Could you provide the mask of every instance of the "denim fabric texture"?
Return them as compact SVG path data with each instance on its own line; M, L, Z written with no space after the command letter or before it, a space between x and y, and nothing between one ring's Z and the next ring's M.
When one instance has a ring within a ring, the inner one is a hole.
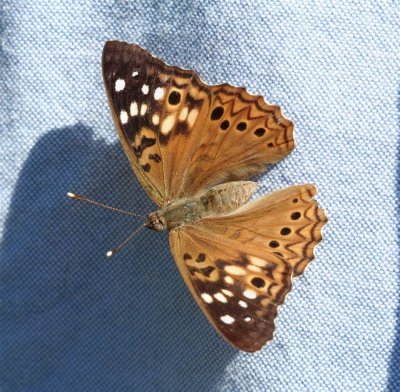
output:
M400 4L395 1L298 1L292 0L196 1L90 1L2 0L0 11L0 215L1 243L0 278L0 391L24 391L400 391L400 339L398 221L399 170ZM319 188L318 201L330 218L314 260L295 284L278 316L275 340L255 355L238 352L217 335L189 294L171 256L167 235L144 231L111 260L104 253L127 236L139 223L134 219L72 201L66 197L67 190L80 193L112 205L145 214L155 208L138 183L118 141L102 85L101 56L104 41L113 39L138 43L168 63L196 69L207 83L242 85L278 105L295 124L296 151L260 176L259 195L293 184L312 182Z

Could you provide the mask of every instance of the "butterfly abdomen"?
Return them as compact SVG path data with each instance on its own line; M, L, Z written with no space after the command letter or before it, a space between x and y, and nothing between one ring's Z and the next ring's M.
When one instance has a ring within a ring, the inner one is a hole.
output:
M158 211L149 215L148 223L148 227L157 231L168 229L169 230L181 225L192 223L202 218L221 215L227 213L236 209L245 203L255 191L258 183L249 181L236 181L218 185L206 190L195 196L190 198L184 198L174 201Z
M245 203L255 191L258 183L250 181L235 181L218 185L205 192L200 198L200 202L204 207L205 211L214 215L227 213L239 207Z

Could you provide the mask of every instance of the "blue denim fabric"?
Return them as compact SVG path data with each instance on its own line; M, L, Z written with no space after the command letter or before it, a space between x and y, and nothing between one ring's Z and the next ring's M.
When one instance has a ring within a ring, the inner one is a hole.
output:
M398 153L400 65L400 6L398 2L261 0L245 1L65 1L3 0L0 12L0 221L1 231L0 298L0 391L327 391L336 390L357 391L400 390L400 351L398 237ZM118 141L107 105L101 77L101 52L105 40L118 39L138 43L169 63L198 70L204 81L247 86L250 91L280 105L296 126L297 148L293 154L260 177L262 194L290 184L312 182L319 187L318 201L330 218L315 260L295 284L279 314L274 341L257 354L240 353L223 341L201 314L180 277L169 250L167 236L145 231L110 261L104 252L125 238L138 223L130 218L67 200L66 191L74 191L117 206L144 213L154 208L132 173Z

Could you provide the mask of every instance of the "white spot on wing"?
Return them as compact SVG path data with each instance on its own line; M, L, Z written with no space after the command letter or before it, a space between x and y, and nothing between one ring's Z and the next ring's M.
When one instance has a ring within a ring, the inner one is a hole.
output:
M252 320L251 317L247 317L249 316L245 317L244 319L246 322L250 322Z
M192 127L194 124L197 118L199 111L196 109L192 109L194 110L191 110L188 116L188 122L190 127Z
M226 296L233 297L234 295L231 291L224 289L221 290Z
M133 77L135 77L139 75L139 72L137 71L133 71L132 76Z
M122 91L125 87L125 81L122 79L117 79L115 83L115 91L117 92Z
M257 295L254 291L250 290L245 290L243 294L246 297L250 299L254 299L258 296Z
M203 300L207 303L211 304L213 302L213 298L207 293L202 293L201 296Z
M188 115L188 107L186 106L180 111L179 116L179 120L181 121L185 121Z
M249 259L251 263L257 266L262 267L263 267L267 265L267 261L258 257L254 256L249 256Z
M160 118L158 114L155 114L152 116L152 120L155 125L158 125L159 124L159 120Z
M130 112L131 116L136 116L138 113L138 106L136 102L135 101L131 103L130 108Z
M226 276L224 279L226 283L231 284L235 283L234 282L233 278L229 276Z
M220 317L221 321L225 323L226 324L230 325L230 324L234 323L235 319L231 316L229 315L225 315Z
M171 131L175 123L175 114L172 114L167 117L166 117L162 123L161 128L161 133L165 135L168 135Z
M157 87L154 92L154 99L157 100L161 99L163 97L164 93L164 89L161 87Z
M128 121L128 113L126 111L122 110L120 113L120 120L122 124L126 124Z
M226 298L222 293L219 292L215 294L214 293L214 297L219 301L223 303L227 303L227 299Z
M247 269L248 268L251 271L255 272L259 272L259 273L263 271L260 267L253 265L248 265Z
M241 306L241 307L246 308L248 307L247 303L245 301L241 300L237 303Z
M144 95L148 94L149 90L149 86L145 84L142 86L142 91Z
M246 272L245 271L243 268L233 265L229 265L225 267L225 271L230 274L235 275L245 275Z
M142 104L140 111L141 116L142 116L146 113L147 109L147 105L146 104Z

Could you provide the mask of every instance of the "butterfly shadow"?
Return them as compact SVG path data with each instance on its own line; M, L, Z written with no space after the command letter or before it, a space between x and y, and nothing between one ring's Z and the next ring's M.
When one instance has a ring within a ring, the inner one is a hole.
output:
M154 208L133 174L119 144L107 144L104 140L95 139L91 129L81 124L49 131L35 145L21 170L10 205L3 238L0 277L2 296L0 307L2 345L0 359L0 385L7 390L88 390L175 390L178 384L182 390L214 390L227 365L237 352L220 339L198 309L179 275L169 251L168 236L144 230L111 259L105 258L105 251L128 236L131 231L141 223L136 219L74 201L65 197L68 191L80 193L115 206L146 214Z
M396 317L397 318L396 329L395 342L393 346L389 369L388 380L388 387L394 390L400 389L400 302L398 305ZM397 201L397 217L400 217L400 202L399 204L400 196L400 144L398 144L397 155L397 171L396 175L397 179L396 197ZM400 112L400 89L398 93L397 104L397 108L399 114ZM398 243L400 240L400 227L397 233ZM400 131L400 120L398 120L398 127ZM398 279L400 285L400 275Z

